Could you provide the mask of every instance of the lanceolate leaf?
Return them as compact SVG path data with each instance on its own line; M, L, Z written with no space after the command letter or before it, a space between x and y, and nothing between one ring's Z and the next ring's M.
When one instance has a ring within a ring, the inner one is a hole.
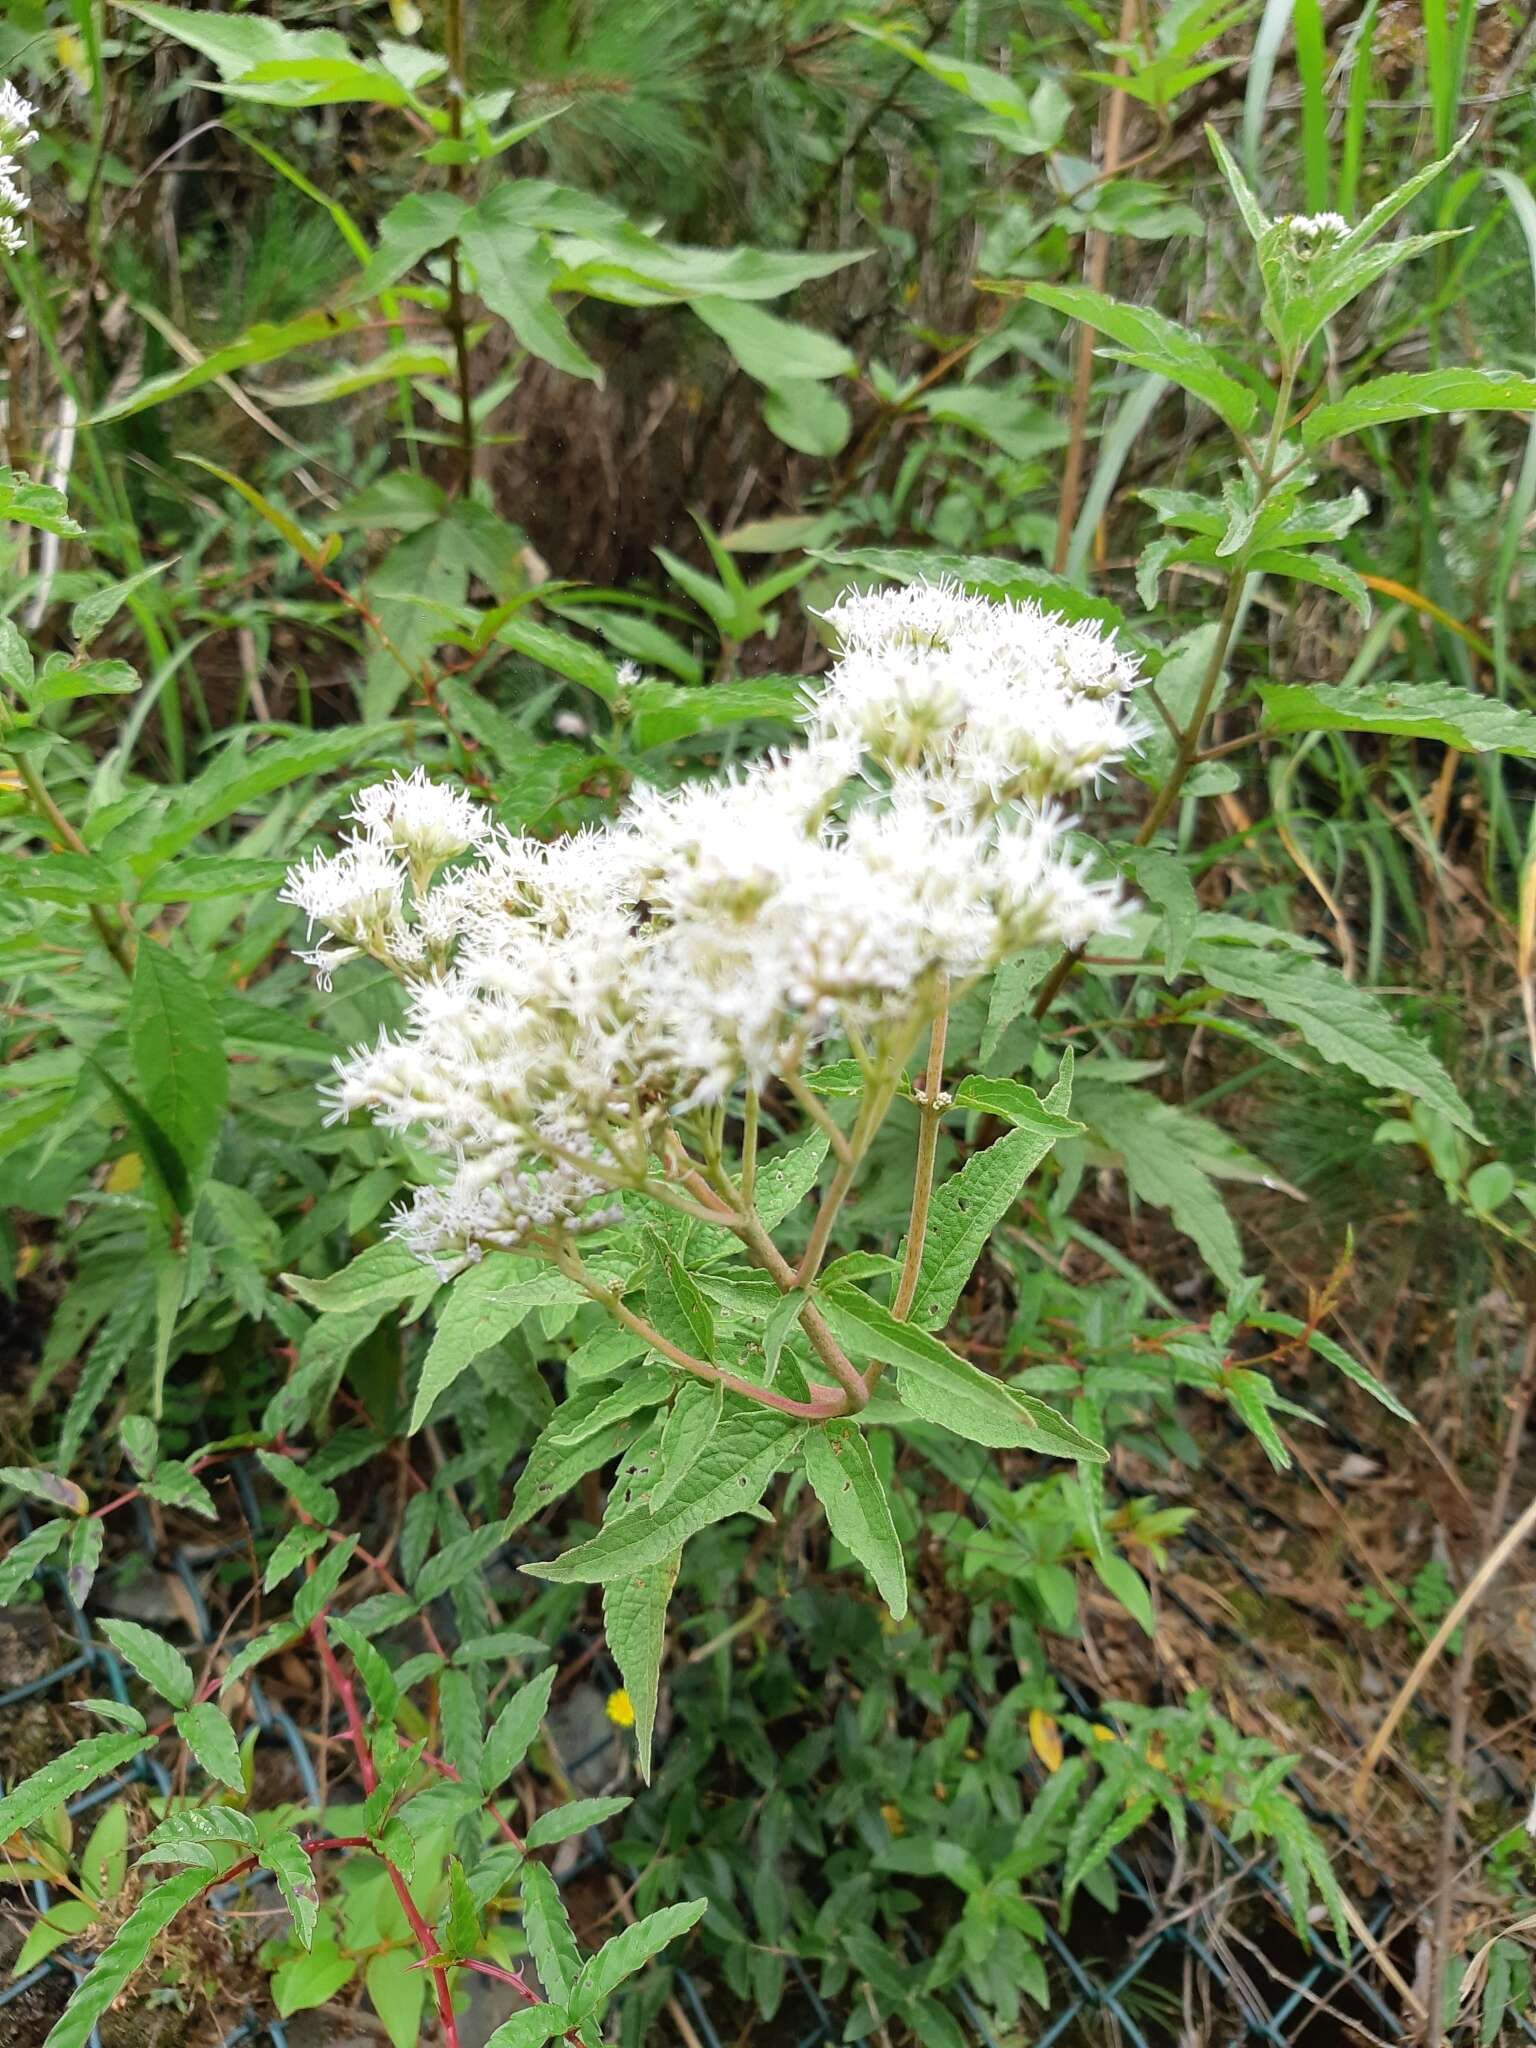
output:
M1333 1063L1346 1066L1380 1088L1406 1093L1423 1101L1475 1138L1479 1136L1470 1112L1438 1058L1399 1023L1382 1003L1318 959L1252 947L1199 942L1191 949L1189 968L1219 989L1260 1003L1271 1015L1295 1027L1314 1050Z
M100 1624L102 1631L124 1658L155 1691L175 1708L184 1709L191 1704L196 1687L192 1668L178 1650L159 1635L130 1621L106 1618Z
M210 1702L204 1702L174 1716L176 1728L203 1769L238 1793L244 1794L245 1788L238 1742L231 1724L219 1708Z
M1205 1122L1134 1087L1103 1087L1079 1091L1078 1102L1094 1134L1118 1156L1129 1186L1140 1199L1168 1209L1178 1227L1195 1240L1212 1271L1229 1287L1235 1285L1243 1270L1242 1246L1218 1188L1187 1141L1198 1135Z
M893 1522L887 1497L863 1433L849 1421L834 1421L809 1430L803 1446L807 1475L823 1506L832 1534L854 1554L870 1575L894 1619L905 1617L908 1603L906 1575L901 1543Z
M973 1157L934 1193L911 1321L931 1329L946 1324L990 1236L1061 1135L1067 1104L1061 1104L1051 1116L1031 1120Z
M1356 731L1426 739L1468 752L1502 752L1522 758L1536 758L1536 714L1444 681L1427 683L1368 683L1346 687L1287 684L1259 686L1267 730L1278 733L1333 730Z
M319 1908L318 1888L310 1860L298 1838L290 1829L279 1829L262 1846L259 1859L275 1878L292 1915L296 1931L303 1946L308 1948L313 1941Z
M707 1909L707 1900L699 1899L668 1906L637 1921L612 1938L584 1964L570 1994L571 2009L583 2018L599 2016L614 1990L672 1942L695 1926Z
M663 1506L697 1462L722 1419L724 1404L723 1387L694 1379L679 1386L662 1431L659 1471L652 1489L652 1512Z
M485 1791L492 1792L505 1781L523 1760L537 1735L559 1670L552 1664L541 1674L520 1688L502 1709L487 1736L482 1757L482 1778Z
M72 1801L99 1779L120 1769L152 1745L153 1738L136 1733L95 1735L77 1744L0 1798L0 1845L19 1832L32 1827L58 1806Z
M1401 420L1466 410L1536 410L1536 378L1504 371L1452 367L1424 372L1398 373L1361 381L1338 400L1317 407L1301 424L1303 443L1312 448L1334 437Z
M48 2035L43 2048L84 2048L95 2026L145 1960L157 1938L183 1907L190 1904L207 1886L209 1879L205 1871L194 1869L175 1874L154 1887L141 1900L77 1988L65 2010Z
M1138 368L1155 371L1201 398L1237 433L1245 433L1255 418L1259 402L1247 387L1223 370L1213 349L1194 333L1150 309L1124 304L1086 286L1031 284L1027 295L1083 323L1120 344L1115 356Z
M632 1705L639 1766L643 1780L650 1782L654 1730L665 1644L665 1617L681 1561L681 1549L647 1567L609 1579L603 1590L603 1611L606 1639Z
M995 1447L1024 1447L1052 1455L1103 1462L1106 1454L1045 1404L1006 1386L964 1360L926 1330L896 1321L882 1305L852 1287L831 1287L822 1296L825 1316L837 1339L854 1358L869 1358L897 1367L903 1404L914 1412L971 1440Z
M595 1537L551 1563L524 1567L535 1575L559 1582L605 1582L622 1574L641 1572L677 1551L690 1535L727 1515L755 1507L773 1473L792 1455L801 1434L799 1427L764 1410L733 1405L688 1476L661 1509L638 1508L609 1521Z
M423 1365L410 1423L412 1432L421 1427L439 1398L475 1359L499 1343L535 1308L585 1298L575 1283L537 1261L494 1252L454 1280L451 1291L439 1314L437 1329Z

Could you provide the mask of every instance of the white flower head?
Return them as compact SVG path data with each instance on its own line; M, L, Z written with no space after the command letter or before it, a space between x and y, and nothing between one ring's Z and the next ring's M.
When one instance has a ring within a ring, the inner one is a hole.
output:
M24 246L19 217L27 209L27 197L17 182L20 169L17 154L37 141L37 131L31 126L36 110L33 105L18 93L9 80L0 83L0 246L13 255Z
M615 821L548 844L505 831L468 797L413 773L360 793L350 842L293 870L283 894L329 936L312 957L322 974L362 953L392 965L409 991L401 1026L347 1055L324 1092L333 1118L364 1111L444 1161L444 1171L390 1227L422 1256L445 1266L612 1222L616 1192L641 1188L668 1147L667 1123L726 1100L741 1083L794 1074L822 1043L858 1032L875 1049L910 1048L944 981L960 991L1022 949L1083 942L1113 922L1120 898L1072 852L1050 796L1086 785L1135 741L1125 699L1139 672L1098 627L1063 621L1030 604L997 604L943 583L841 598L828 615L844 649L805 710L806 743L737 771L667 789L639 785Z
M418 766L408 778L397 775L387 783L375 784L360 792L348 816L362 828L359 838L404 855L416 873L427 873L488 838L493 823L485 809L463 792L428 780L424 769Z

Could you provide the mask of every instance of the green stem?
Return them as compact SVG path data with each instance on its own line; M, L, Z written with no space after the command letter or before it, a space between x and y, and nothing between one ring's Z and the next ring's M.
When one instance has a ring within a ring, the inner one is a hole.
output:
M570 1244L552 1240L548 1252L556 1266L601 1305L615 1320L672 1363L709 1384L714 1384L761 1405L806 1421L822 1421L848 1412L851 1405L847 1389L839 1393L830 1388L816 1388L810 1401L804 1403L727 1372L673 1344L642 1317L630 1310L615 1291L606 1287L592 1274Z
M904 1264L892 1306L893 1319L904 1321L913 1305L921 1267L934 1182L938 1136L944 1112L943 1071L949 1012L947 998L934 1017L922 1100L919 1107L920 1129ZM871 1385L879 1370L878 1364L871 1373Z

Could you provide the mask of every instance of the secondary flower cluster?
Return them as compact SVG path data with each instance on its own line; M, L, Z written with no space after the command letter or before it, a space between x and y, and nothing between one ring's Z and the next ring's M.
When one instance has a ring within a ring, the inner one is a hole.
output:
M27 209L26 196L16 181L20 169L17 154L37 140L37 134L31 125L36 110L7 80L0 83L0 248L13 255L21 250L23 239L19 218Z
M1083 942L1113 919L1117 894L1072 858L1051 795L1081 786L1135 740L1124 702L1137 670L1097 631L937 585L841 599L827 616L843 648L828 677L809 687L805 745L726 778L637 792L614 824L548 844L507 832L466 796L417 774L363 791L344 847L292 871L285 894L326 936L309 957L322 976L359 954L387 963L408 985L405 1026L343 1060L329 1092L334 1116L364 1108L453 1163L447 1185L423 1188L395 1227L422 1255L450 1265L553 1232L597 1228L612 1220L615 1191L638 1187L668 1154L667 1126L800 1066L825 1041L845 1038L871 1060L905 1059L946 986L967 984L1023 949Z

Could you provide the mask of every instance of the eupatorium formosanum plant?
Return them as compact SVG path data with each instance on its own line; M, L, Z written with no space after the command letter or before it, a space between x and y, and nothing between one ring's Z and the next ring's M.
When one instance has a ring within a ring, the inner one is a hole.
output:
M285 893L323 934L309 957L322 977L359 955L384 963L406 983L405 1025L342 1061L328 1092L334 1116L362 1109L441 1156L445 1172L393 1220L393 1232L444 1277L487 1260L481 1295L523 1287L539 1259L568 1299L596 1299L615 1319L614 1387L567 1427L589 1442L611 1421L657 1410L655 1442L632 1446L602 1534L549 1569L554 1576L614 1580L667 1557L728 1502L749 1506L799 1446L838 1533L863 1558L898 1612L906 1603L900 1550L864 1439L837 1421L866 1408L892 1365L904 1407L984 1444L1102 1456L1050 1408L1003 1387L936 1338L989 1229L1068 1120L1069 1073L1046 1102L1016 1086L1007 1110L1019 1140L990 1199L956 1200L931 1229L947 1006L959 993L1027 948L1079 946L1117 916L1117 884L1095 878L1060 806L1136 743L1135 666L1099 630L936 584L841 597L828 616L841 650L829 674L806 689L803 744L727 778L637 793L612 825L551 844L509 834L464 794L415 774L362 792L344 846L293 870ZM889 1280L888 1302L852 1284L856 1269L823 1268L832 1228L900 1091L915 1095L920 1113L908 1232L900 1261L864 1258L856 1277ZM797 1104L805 1135L759 1172L760 1105L770 1088ZM804 1251L792 1263L772 1231L812 1188L831 1154ZM429 1358L416 1410L423 1417L445 1382ZM927 1080L914 1089L907 1066L928 1033ZM832 1115L828 1096L857 1099L852 1118Z

